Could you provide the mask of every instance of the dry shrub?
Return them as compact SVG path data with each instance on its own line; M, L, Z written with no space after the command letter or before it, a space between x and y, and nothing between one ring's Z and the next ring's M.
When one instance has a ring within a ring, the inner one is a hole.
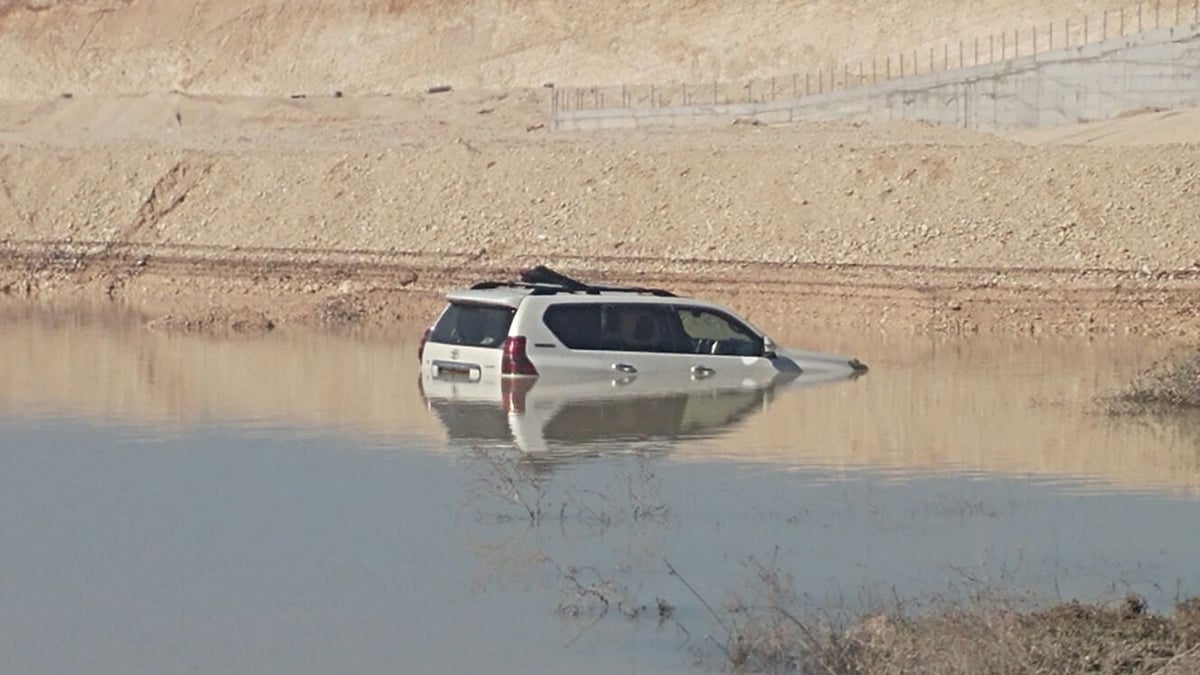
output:
M1193 410L1200 410L1200 350L1186 355L1167 359L1156 363L1136 377L1131 385L1114 395L1101 399L1104 410L1110 414L1131 414Z
M748 559L747 566L751 573L745 596L733 596L718 619L730 634L723 647L728 669L737 672L802 672L808 675L896 675L918 673L929 675L1023 675L1031 673L1098 673L1102 675L1170 675L1200 671L1200 596L1181 602L1170 616L1148 613L1144 599L1133 594L1116 603L1086 604L1075 601L1046 606L1035 596L988 589L961 601L931 601L918 612L907 610L901 605L852 620L815 608L794 591L791 577L774 565Z
M859 669L861 645L859 640L844 630L844 624L839 616L823 612L806 610L806 603L794 591L791 576L783 572L774 564L765 565L751 557L746 564L751 573L747 596L733 596L724 608L728 617L729 638L724 647L729 667L736 672L802 672L812 675L831 675L866 672Z
M1017 604L998 598L973 600L970 604L937 606L919 616L878 615L859 621L842 638L855 644L852 651L839 646L828 661L825 654L805 654L804 663L836 663L839 669L809 669L805 672L898 675L902 673L1008 675L1035 673L1087 673L1141 675L1171 672L1186 672L1200 664L1200 597L1181 603L1171 616L1149 614L1142 599L1132 596L1119 604L1097 605L1069 602L1038 610L1024 610ZM806 648L821 647L822 641L809 641Z

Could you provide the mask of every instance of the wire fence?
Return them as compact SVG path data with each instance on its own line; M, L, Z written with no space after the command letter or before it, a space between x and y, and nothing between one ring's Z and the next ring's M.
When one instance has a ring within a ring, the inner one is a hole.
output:
M648 108L763 103L829 93L904 78L992 64L1051 51L1080 47L1153 29L1200 24L1200 0L1155 0L1115 10L988 35L967 40L945 40L940 45L900 52L891 55L776 77L705 83L627 84L604 86L556 88L551 97L551 113L588 110Z

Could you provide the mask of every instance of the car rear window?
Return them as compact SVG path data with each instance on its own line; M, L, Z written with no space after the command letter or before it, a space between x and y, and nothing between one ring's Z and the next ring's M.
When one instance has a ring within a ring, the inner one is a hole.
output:
M430 342L478 347L499 348L503 345L516 310L509 306L460 303L451 303L441 316L429 337Z

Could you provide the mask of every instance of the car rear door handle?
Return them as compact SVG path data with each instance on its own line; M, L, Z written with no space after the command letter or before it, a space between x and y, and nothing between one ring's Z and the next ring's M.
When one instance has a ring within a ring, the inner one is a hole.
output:
M622 363L614 363L611 365L612 370L628 374L633 374L637 373L637 369L633 365Z
M706 379L713 376L716 372L714 369L700 365L693 365L690 370L694 379Z

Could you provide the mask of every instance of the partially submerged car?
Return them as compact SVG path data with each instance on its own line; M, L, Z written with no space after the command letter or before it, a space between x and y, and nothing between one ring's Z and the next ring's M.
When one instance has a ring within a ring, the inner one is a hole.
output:
M545 377L580 382L617 378L684 378L718 387L762 386L780 377L792 377L801 374L855 375L868 370L858 359L822 353L781 349L761 331L730 310L719 305L654 288L591 285L539 266L514 281L487 281L447 294L448 304L423 339L419 353L424 378L484 383L506 378Z

